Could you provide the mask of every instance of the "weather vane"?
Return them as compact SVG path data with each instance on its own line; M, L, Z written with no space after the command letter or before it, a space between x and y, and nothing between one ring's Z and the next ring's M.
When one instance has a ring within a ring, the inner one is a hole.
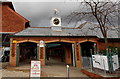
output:
M54 14L57 14L59 11L56 9L54 9Z

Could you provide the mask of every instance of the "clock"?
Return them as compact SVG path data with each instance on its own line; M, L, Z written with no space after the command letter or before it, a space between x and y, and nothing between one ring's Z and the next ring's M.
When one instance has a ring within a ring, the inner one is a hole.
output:
M56 17L53 21L54 24L57 25L60 23L59 19L57 18Z
M51 20L51 26L61 26L61 18L59 17L52 17Z

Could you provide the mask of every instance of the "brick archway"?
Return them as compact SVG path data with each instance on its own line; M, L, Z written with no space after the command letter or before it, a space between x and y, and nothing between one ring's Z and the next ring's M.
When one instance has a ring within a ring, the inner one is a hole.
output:
M10 65L15 66L19 66L20 56L20 46L19 45L23 43L28 43L26 42L31 43L37 44L35 45L37 46L36 49L37 49L36 52L36 59L39 59L39 50L38 45L39 47L39 42L37 41L31 40L27 40L17 41L16 39L16 43L12 43L12 42L11 40L11 45L10 58Z
M76 43L74 41L62 40L53 40L51 41L45 41L45 43L49 43L60 42L71 43Z
M91 40L86 40L82 41L79 43L80 47L81 60L82 64L82 68L90 68L91 64L90 65L91 61L90 63L91 59L90 61L91 56L94 52L95 48L94 47L95 44L97 44L97 41Z
M97 43L97 41L93 40L81 40L83 41L79 41L79 43L88 42L92 42Z
M45 50L46 50L45 55L46 57L45 57L45 62L46 64L49 62L50 63L49 57L51 60L53 57L52 57L52 54L60 54L60 55L56 55L56 57L54 57L55 58L57 57L57 60L59 58L59 64L62 61L62 62L64 61L64 63L66 63L66 64L72 64L72 62L73 60L72 60L72 57L71 57L72 55L71 54L74 53L71 51L72 50L72 45L73 43L69 42L69 41L58 41L58 40L49 41L49 42L44 43L46 44L46 47L45 47L46 49ZM60 51L55 53L56 49L57 51ZM53 52L51 52L52 50ZM51 48L53 48L51 49ZM60 60L62 60L60 61ZM46 62L47 61L47 63ZM67 46L66 45L67 45ZM51 47L52 46L52 47ZM57 56L58 56L58 57ZM65 57L65 58L64 57Z
M20 41L17 41L17 44L27 42L31 42L39 44L39 41L29 40L24 40Z

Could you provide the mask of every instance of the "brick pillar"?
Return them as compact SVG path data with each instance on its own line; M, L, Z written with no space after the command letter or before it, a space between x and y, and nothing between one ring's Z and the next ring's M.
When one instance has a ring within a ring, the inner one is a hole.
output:
M9 41L11 41L10 44L10 65L12 66L16 66L16 46L17 44L16 43L12 43L12 39Z
M82 64L80 52L80 44L76 42L77 43L74 43L75 48L75 52L76 62L76 66L77 68L81 68L82 66Z
M96 42L98 53L100 50L99 42Z
M45 65L45 59L44 55L45 51L44 49L46 48L43 47L39 47L39 60L41 61L41 65Z
M72 64L71 59L71 53L70 48L66 47L65 48L65 60L66 64Z

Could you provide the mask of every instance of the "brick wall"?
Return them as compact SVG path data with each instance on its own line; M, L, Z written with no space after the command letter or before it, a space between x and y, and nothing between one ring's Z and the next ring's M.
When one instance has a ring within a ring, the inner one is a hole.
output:
M26 22L28 22L27 20L14 11L12 8L10 8L9 5L4 3L4 4L2 4L2 6L0 6L0 9L2 9L2 32L17 32L22 30L25 29ZM2 8L1 8L2 7Z
M119 47L120 49L120 42L108 42L108 45L112 47ZM103 42L99 42L99 50L104 50L105 48L105 43Z

